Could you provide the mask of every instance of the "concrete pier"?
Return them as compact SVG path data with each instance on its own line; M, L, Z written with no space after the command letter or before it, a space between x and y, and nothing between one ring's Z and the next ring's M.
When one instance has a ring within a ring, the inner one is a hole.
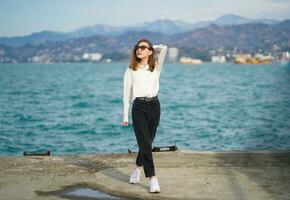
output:
M215 152L193 152L180 150L175 152L155 152L153 153L157 175L162 193L156 194L150 194L148 191L148 179L144 178L144 173L142 170L141 179L141 183L132 185L128 182L137 153L125 154L99 154L83 155L39 156L24 157L18 156L8 157L0 156L0 200L13 200L70 199L70 198L63 196L62 192L74 187L86 187L120 197L126 197L130 199L164 199L168 200L173 199L232 200L239 199L268 200L272 199L277 200L283 200L290 199L290 151L283 151L271 152L263 151L259 152L237 151ZM73 198L72 199L95 199L93 198L83 197Z

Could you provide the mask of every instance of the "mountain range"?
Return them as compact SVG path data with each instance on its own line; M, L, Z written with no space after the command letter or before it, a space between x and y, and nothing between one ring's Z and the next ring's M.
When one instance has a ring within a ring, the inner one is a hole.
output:
M238 53L269 53L277 55L284 51L290 51L290 20L285 20L278 23L265 23L259 22L245 23L237 25L230 25L224 26L213 24L203 28L200 28L170 35L161 32L149 31L128 31L119 35L110 36L102 35L97 35L68 39L64 41L48 41L38 44L28 43L24 45L14 46L0 45L0 58L1 62L30 62L35 57L41 57L41 62L80 62L84 53L91 53L98 52L102 54L104 59L110 58L114 61L127 61L130 56L130 53L133 46L140 38L148 38L153 44L162 43L168 45L168 47L177 47L179 50L179 56L188 56L202 59L206 61L210 60L210 55L219 54L224 55Z
M66 40L84 37L88 37L96 35L111 36L121 36L129 32L159 32L165 35L170 36L198 29L207 27L214 24L220 26L240 25L244 24L255 23L260 23L268 25L274 25L279 23L281 21L269 19L262 19L256 20L243 17L231 14L228 14L211 21L201 21L193 23L184 22L179 20L168 20L170 19L157 20L150 22L145 22L138 24L130 26L112 26L104 24L99 24L92 26L88 26L79 28L73 31L68 32L44 31L33 33L29 35L22 36L6 37L0 37L0 43L9 46L16 46L23 45L27 43L35 44L47 41L64 41Z

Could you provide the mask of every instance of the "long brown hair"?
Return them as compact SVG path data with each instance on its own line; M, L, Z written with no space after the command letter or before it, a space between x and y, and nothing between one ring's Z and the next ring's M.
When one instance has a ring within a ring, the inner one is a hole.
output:
M135 71L136 71L138 67L138 63L142 60L136 56L136 52L135 50L138 45L142 42L146 42L149 46L149 50L153 51L152 52L148 59L149 70L152 72L155 68L155 64L154 49L152 43L147 39L143 38L139 40L132 51L131 59L129 67L130 68Z

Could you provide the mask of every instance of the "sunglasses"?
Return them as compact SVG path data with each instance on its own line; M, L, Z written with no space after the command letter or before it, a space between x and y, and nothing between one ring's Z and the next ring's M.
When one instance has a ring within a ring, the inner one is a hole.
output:
M150 50L150 48L144 45L140 45L142 46L135 46L135 51L136 51L140 48L143 52L146 48Z

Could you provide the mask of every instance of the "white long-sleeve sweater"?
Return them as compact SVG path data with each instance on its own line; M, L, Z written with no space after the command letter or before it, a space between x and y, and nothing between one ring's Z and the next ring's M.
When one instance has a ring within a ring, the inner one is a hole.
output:
M128 67L126 69L124 76L123 107L124 105L124 116L123 121L128 123L128 118L129 114L130 106L136 97L153 97L157 95L159 90L159 80L163 65L167 52L167 46L162 44L157 45L153 45L154 50L157 55L157 62L153 71L148 70L149 66L148 64L144 65L139 64L138 70L136 72Z

